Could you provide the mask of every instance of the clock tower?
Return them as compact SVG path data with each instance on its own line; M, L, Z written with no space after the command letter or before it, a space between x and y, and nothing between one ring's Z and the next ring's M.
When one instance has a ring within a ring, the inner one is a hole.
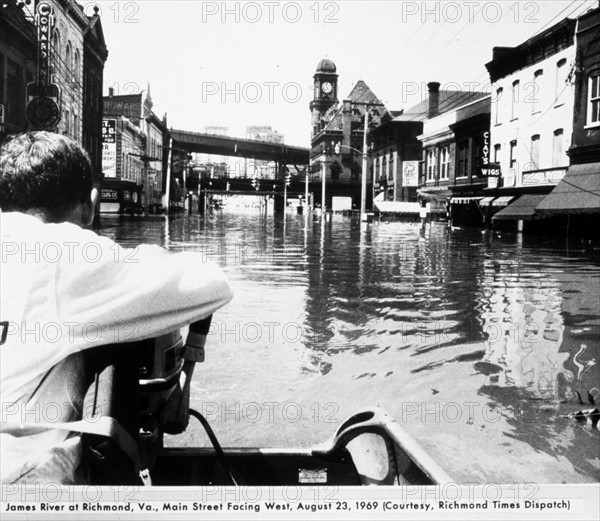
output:
M337 104L338 77L335 64L327 58L320 60L314 75L314 97L309 106L312 114L312 136L319 132L321 120L329 108Z

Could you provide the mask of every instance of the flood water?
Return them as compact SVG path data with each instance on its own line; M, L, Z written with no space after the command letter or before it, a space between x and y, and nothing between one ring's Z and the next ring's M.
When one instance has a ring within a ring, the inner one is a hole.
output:
M207 346L207 360L196 369L192 390L192 407L204 413L224 446L306 446L327 440L346 417L360 409L375 406L385 408L460 483L575 483L600 481L600 432L568 415L589 408L588 391L598 404L600 381L600 252L586 253L563 241L468 229L451 229L441 223L375 223L361 230L359 220L337 215L326 221L289 214L284 217L219 212L205 218L197 216L145 219L103 217L100 232L127 246L154 242L174 251L201 251L224 268L232 283L235 299L215 315ZM200 428L193 423L186 434L169 441L174 444L210 444ZM578 391L586 404L579 404Z

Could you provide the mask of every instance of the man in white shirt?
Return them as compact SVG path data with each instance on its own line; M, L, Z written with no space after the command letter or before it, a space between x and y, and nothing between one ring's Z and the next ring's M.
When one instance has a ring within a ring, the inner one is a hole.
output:
M91 166L86 152L70 138L48 132L28 132L6 141L0 149L0 319L4 341L0 348L0 380L1 422L70 421L73 415L69 408L69 381L64 382L64 396L45 397L42 407L30 400L50 370L73 354L92 347L139 340L162 335L209 316L233 298L228 282L220 267L206 260L204 254L188 252L173 254L157 246L142 245L134 249L124 249L111 240L85 229L93 220L97 191L93 186ZM17 437L5 429L0 435L0 482L25 482L42 479L65 483L73 482L79 456L78 440L67 432L54 429L31 436Z

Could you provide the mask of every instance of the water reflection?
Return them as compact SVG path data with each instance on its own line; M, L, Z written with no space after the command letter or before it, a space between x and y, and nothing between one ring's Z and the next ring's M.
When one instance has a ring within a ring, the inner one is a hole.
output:
M453 230L439 224L375 223L362 230L359 221L339 216L324 220L308 216L241 215L217 213L210 216L128 221L104 220L101 232L129 246L142 242L162 244L173 250L199 250L224 267L234 286L235 300L215 316L216 329L205 367L193 384L197 409L216 396L225 407L293 399L311 420L317 404L335 404L337 421L361 406L380 405L399 419L457 479L561 482L599 481L598 434L564 416L584 407L578 403L577 392L586 400L588 390L595 396L600 382L598 359L600 340L600 259L579 254L565 256L564 244L470 230ZM251 423L220 416L213 426L226 444L288 446L324 440L336 426L323 421L276 421L259 427ZM430 424L421 416L405 418L407 404L440 408L455 403L477 403L480 410L495 411L492 422L487 416Z

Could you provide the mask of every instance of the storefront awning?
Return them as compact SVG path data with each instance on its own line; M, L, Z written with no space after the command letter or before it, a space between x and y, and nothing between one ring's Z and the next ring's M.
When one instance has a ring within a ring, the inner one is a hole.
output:
M600 162L577 165L571 165L563 178L538 207L538 212L557 214L582 213L591 213L600 212Z
M502 206L506 206L516 197L514 196L500 196L502 197L498 197L490 204L495 207Z
M541 202L545 199L546 195L544 194L526 194L521 196L515 201L501 210L492 217L492 220L532 220L536 213L536 209Z
M417 192L420 197L425 200L431 200L444 201L451 198L452 193L449 189L443 188L420 188Z
M482 197L453 197L450 202L453 204L468 204L472 202L478 201L482 199Z
M479 201L479 205L483 207L483 206L487 206L496 198L492 196L488 196L483 198Z

